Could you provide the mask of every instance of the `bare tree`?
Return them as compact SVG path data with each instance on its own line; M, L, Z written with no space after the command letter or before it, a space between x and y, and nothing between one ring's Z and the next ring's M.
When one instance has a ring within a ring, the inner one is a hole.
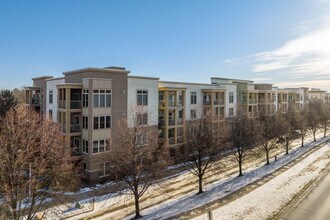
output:
M284 140L285 144L284 145L285 149L285 153L286 155L289 154L290 143L293 138L294 140L294 134L293 129L294 131L295 117L295 112L290 110L282 117L286 120L281 121L285 124L283 125L285 129L284 134Z
M78 180L77 176L69 159L63 148L63 137L57 125L50 121L40 119L39 115L33 112L30 115L23 106L16 109L11 109L4 118L0 118L0 195L3 199L2 208L6 219L12 219L17 220L23 218L29 220L35 218L40 212L42 216L49 210L45 204L51 198L55 203L60 195L55 191L69 190L73 190L77 187Z
M230 141L233 148L233 152L236 160L239 166L239 176L242 176L242 166L244 161L249 154L253 152L253 150L260 142L260 126L258 122L253 118L247 118L246 114L238 112L237 116L234 118L231 129L230 134Z
M203 178L205 173L214 165L217 160L218 156L225 151L226 147L226 142L228 138L228 134L226 125L224 121L213 121L212 117L206 116L202 116L201 118L194 120L188 122L186 130L186 154L183 159L183 160L186 165L187 170L198 178L198 194L203 193Z
M322 107L322 103L319 101L310 101L307 105L307 110L306 114L307 124L308 128L312 131L314 139L314 143L316 140L316 132L320 124L320 117L322 113L321 111Z
M124 119L118 122L118 138L120 143L120 147L113 147L111 156L112 166L112 174L123 180L134 197L135 205L135 219L141 218L139 202L140 199L151 186L160 184L165 165L164 154L158 147L158 128L156 127L148 126L143 119L143 113L142 116L138 112L138 115L129 119Z
M265 154L266 158L266 164L269 164L269 155L272 150L278 147L281 139L286 133L287 125L285 120L281 113L279 113L275 115L269 115L261 114L258 119L261 126L261 147Z
M299 130L299 131L301 138L301 145L303 148L304 144L304 139L308 131L307 113L308 112L304 109L301 110L295 114L295 129Z
M328 128L328 124L330 120L330 104L328 103L324 103L321 105L321 109L320 122L324 130L324 137L326 137Z

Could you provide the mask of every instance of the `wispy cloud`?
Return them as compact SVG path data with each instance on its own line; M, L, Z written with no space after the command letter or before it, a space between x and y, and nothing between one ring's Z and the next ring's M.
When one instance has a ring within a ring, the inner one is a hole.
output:
M297 86L318 87L330 90L330 16L329 15L307 21L302 22L292 29L299 29L299 33L295 32L296 37L284 43L280 46L272 50L260 52L255 54L234 58L235 66L239 64L248 68L247 71L248 72L256 77L255 81L272 81L280 86ZM230 66L233 63L229 62L222 62Z
M270 51L267 51L255 54L255 58L251 67L253 72L257 73L264 72L269 72L281 70L285 70L293 75L297 75L310 76L311 74L318 76L330 75L330 26L329 17L326 17L322 26L316 30L306 33L301 36L287 42L280 47Z

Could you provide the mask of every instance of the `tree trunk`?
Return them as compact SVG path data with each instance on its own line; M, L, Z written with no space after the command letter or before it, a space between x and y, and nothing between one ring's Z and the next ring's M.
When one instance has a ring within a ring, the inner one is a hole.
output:
M203 178L202 175L199 175L198 179L199 177L199 190L198 194L202 194L204 192L202 186L202 182Z
M239 176L243 176L242 171L242 162L240 159L239 164Z
M327 125L325 123L324 130L324 137L326 137L327 129Z
M305 146L304 145L304 136L301 137L302 142L301 147Z
M316 142L316 131L313 130L314 142Z
M286 140L286 155L289 154L289 141L287 137Z
M267 166L270 162L269 161L269 153L270 152L266 151L266 164Z
M142 217L140 214L139 205L139 199L137 191L134 196L135 200L135 215L134 219L138 219Z

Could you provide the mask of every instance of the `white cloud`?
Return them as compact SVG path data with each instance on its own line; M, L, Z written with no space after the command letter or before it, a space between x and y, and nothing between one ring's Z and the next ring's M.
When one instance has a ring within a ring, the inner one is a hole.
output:
M252 71L256 73L277 71L280 70L284 70L292 75L309 76L312 74L318 76L330 75L330 21L329 17L325 17L322 27L289 41L280 47L270 51L267 51L255 54L255 58L252 65Z
M270 81L274 79L269 77L267 78L254 78L253 81L257 82L261 82Z

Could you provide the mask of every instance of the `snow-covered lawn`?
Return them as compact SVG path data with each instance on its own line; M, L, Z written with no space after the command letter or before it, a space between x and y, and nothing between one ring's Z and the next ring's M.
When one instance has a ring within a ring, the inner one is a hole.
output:
M243 178L237 178L237 165L232 156L226 158L226 171L215 171L207 173L205 177L206 192L202 195L196 197L197 179L186 171L180 173L166 179L163 190L156 188L151 188L142 198L140 206L145 219L156 219L169 217L197 207L201 205L228 194L247 185L252 182L272 172L278 168L288 163L310 149L315 145L324 141L319 133L318 137L321 138L316 142L312 144L312 137L306 138L306 146L300 149L300 141L296 140L291 144L295 146L288 156L278 155L284 149L272 153L279 156L277 162L264 167L264 158L250 158L244 165L245 169ZM133 217L134 207L133 198L127 194L127 191L121 191L116 193L95 197L95 210L90 212L79 215L69 219L79 219L96 215L103 215L98 217L98 219L116 219L129 218ZM80 201L86 207L92 198ZM66 211L67 207L63 206L61 210ZM66 212L65 214L71 216L72 213ZM89 189L84 190L89 191Z
M269 219L280 210L284 206L311 181L317 178L322 170L326 167L330 165L330 146L328 143L327 145L313 153L299 163L294 166L253 191L230 203L224 206L212 211L214 219L220 220L221 219L249 219L253 220L258 219ZM208 218L206 214L193 219L197 220L207 220ZM199 202L197 199L195 202Z

